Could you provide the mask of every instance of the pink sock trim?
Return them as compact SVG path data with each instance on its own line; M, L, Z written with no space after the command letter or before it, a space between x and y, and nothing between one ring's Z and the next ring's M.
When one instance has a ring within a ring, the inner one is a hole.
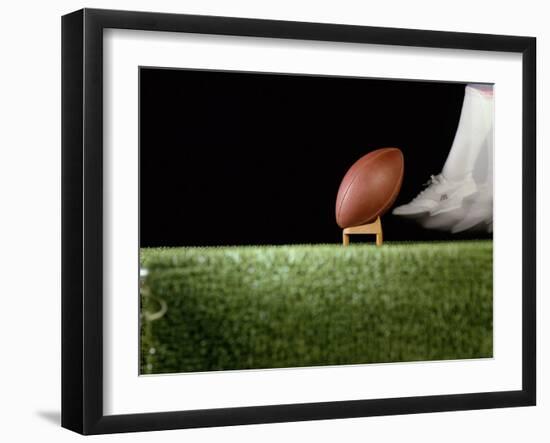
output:
M487 96L493 96L494 92L493 87L493 85L478 83L480 84L468 84L468 88L469 87L476 90L481 93Z

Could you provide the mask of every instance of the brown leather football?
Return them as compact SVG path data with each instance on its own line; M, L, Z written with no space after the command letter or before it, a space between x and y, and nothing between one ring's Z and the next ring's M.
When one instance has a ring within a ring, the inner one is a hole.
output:
M361 225L374 221L378 216L382 216L393 204L399 193L402 183L404 168L404 159L400 148L388 147L375 150L363 156L352 165L343 178L338 191L336 203L336 220L338 225L343 228Z

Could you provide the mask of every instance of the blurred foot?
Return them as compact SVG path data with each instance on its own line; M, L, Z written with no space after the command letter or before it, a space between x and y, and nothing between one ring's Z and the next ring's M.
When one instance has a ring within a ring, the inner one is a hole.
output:
M464 199L464 204L466 211L462 219L452 227L451 232L456 233L462 232L468 230L484 230L489 233L492 232L493 216L493 202L492 189L487 185L481 185L476 193Z
M395 208L392 212L395 215L407 217L420 217L424 215L435 215L441 212L451 211L460 207L462 199L476 191L476 185L471 176L460 182L449 181L441 174L435 176L431 176L430 181L426 184L427 188L422 191L409 203Z
M462 207L464 199L465 199L473 195L478 191L477 186L472 176L468 175L464 180L458 182L454 182L454 188L452 187L444 193L441 197L439 204L430 211L430 215L437 215L456 210Z

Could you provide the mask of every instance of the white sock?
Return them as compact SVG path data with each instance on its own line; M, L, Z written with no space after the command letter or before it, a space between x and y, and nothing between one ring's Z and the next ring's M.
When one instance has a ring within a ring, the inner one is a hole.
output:
M493 178L493 150L494 146L493 142L494 138L494 129L491 127L482 145L477 159L475 163L473 174L473 178L478 185L490 185L492 188Z
M465 89L465 95L461 113L459 123L451 149L443 168L442 174L447 180L454 181L460 181L472 174L482 148L486 142L487 137L493 126L493 96L490 91L479 89L471 85L467 85Z

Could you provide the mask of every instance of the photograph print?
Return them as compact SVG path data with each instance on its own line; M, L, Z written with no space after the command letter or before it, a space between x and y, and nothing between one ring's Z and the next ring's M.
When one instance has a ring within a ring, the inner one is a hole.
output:
M493 182L494 84L270 73L139 67L140 375L474 359L493 358Z

